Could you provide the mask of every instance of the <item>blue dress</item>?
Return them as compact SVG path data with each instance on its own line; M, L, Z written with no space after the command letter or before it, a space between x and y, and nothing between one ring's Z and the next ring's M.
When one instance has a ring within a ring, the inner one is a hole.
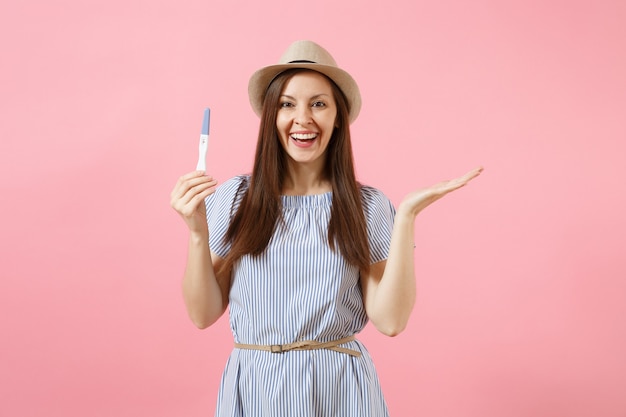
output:
M359 270L345 261L341 254L330 249L326 236L333 195L327 194L299 196L281 196L284 222L279 224L265 251L257 257L244 256L234 264L229 299L230 326L236 343L263 345L286 344L302 340L331 341L359 333L367 322L359 281ZM389 416L371 357L362 343L356 340L340 346L362 352L360 357L325 349L292 351L280 353L235 348L229 357L222 377L215 415L219 417L374 417ZM249 176L240 176L225 182L206 201L211 250L225 258L231 246L224 241L224 235L249 183ZM395 210L390 200L375 188L364 186L361 192L367 224L372 264L387 259Z

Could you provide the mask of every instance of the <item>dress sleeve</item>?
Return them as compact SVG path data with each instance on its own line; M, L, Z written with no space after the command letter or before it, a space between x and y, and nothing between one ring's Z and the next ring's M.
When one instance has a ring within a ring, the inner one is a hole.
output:
M214 193L205 199L206 215L209 233L209 246L214 253L223 258L230 252L231 242L226 241L225 236L231 221L238 209L249 182L247 176L238 176L227 181L220 185Z
M396 211L392 203L380 190L364 185L361 189L361 193L364 211L366 219L371 258L370 262L373 264L387 259L390 245L393 225Z

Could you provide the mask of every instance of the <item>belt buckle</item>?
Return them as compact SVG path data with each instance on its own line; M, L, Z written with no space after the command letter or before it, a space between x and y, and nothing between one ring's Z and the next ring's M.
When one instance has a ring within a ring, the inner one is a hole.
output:
M270 352L273 353L283 353L283 345L270 345Z

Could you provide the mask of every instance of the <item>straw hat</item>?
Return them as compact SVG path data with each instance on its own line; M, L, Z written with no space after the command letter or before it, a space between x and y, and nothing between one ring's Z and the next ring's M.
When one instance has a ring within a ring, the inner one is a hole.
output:
M255 113L261 117L264 97L268 87L275 77L283 71L294 68L310 69L325 75L335 82L347 98L349 109L349 120L351 124L357 117L361 107L361 98L358 86L353 78L345 71L339 68L330 53L319 45L311 41L301 40L290 45L280 59L278 64L265 67L255 72L250 79L248 89L250 102Z

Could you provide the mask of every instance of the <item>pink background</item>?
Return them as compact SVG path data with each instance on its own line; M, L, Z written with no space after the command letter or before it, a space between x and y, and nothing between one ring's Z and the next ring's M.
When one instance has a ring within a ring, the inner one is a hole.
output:
M353 129L359 179L384 190L396 204L409 190L464 173L480 163L486 169L481 178L422 213L416 225L418 302L407 330L395 339L385 338L370 327L360 336L373 354L392 416L457 417L626 416L626 236L624 179L626 175L626 2L620 1L437 1L408 0L388 2L321 0L314 2L242 1L67 0L4 2L0 15L1 76L0 179L2 202L0 257L0 416L212 416L221 372L232 343L225 317L207 331L197 331L187 319L179 289L186 248L186 229L169 205L169 193L179 175L194 168L203 107L212 106L209 170L222 181L250 169L258 121L247 103L247 78L260 66L274 63L291 41L308 37L324 45L360 83L365 106Z

